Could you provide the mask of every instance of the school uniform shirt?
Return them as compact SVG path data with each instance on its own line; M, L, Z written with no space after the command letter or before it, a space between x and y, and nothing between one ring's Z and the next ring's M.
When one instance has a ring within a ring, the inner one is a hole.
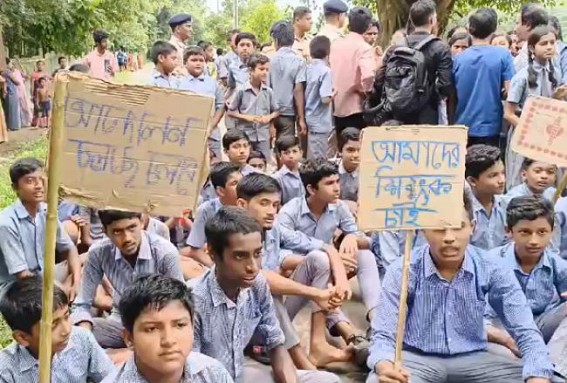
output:
M188 237L186 243L189 246L196 249L200 249L206 244L205 227L207 221L216 214L216 213L223 205L217 197L200 205L195 216L195 219Z
M513 198L524 196L533 196L534 194L529 188L525 182L521 184L514 187L508 191L505 195L509 202ZM552 202L556 189L555 187L549 187L542 193L541 197L548 200L548 201Z
M490 250L503 245L509 242L509 238L506 231L506 212L508 201L504 195L495 195L491 212L488 214L472 192L469 196L472 203L473 214L475 219L475 227L470 241L471 245L475 246L481 249Z
M296 85L306 81L306 65L305 60L290 47L282 47L276 53L270 61L269 82L269 86L273 92L273 104L275 109L283 116L296 116L294 98L294 89Z
M147 226L145 230L148 233L157 235L167 240L168 241L170 241L170 231L167 225L163 222L153 217L149 217L148 225Z
M406 240L406 231L380 231L372 233L372 242L371 249L377 258L379 267L386 268L388 267L402 257L404 253ZM414 249L427 244L427 243L422 230L417 230L413 238L412 249Z
M232 50L220 58L219 63L219 78L222 79L227 79L229 75L229 68L232 62L238 59L239 59L238 55L233 51Z
M528 55L530 54L528 50L527 44L524 44L520 50L518 54L514 59L514 63L515 71L519 72L524 69L527 69L529 62ZM561 52L562 48L561 44L556 44L556 54L552 60L555 70L555 77L558 81L558 83L562 83L563 74L561 69L562 67L560 63Z
M555 206L555 235L554 242L555 248L559 249L559 254L563 259L567 259L567 197L560 197Z
M93 242L105 238L104 228L98 214L98 210L96 209L80 205L79 206L79 216L85 220L90 226L90 235Z
M327 134L332 131L333 127L332 103L324 104L321 99L328 97L332 97L333 93L333 82L331 69L326 61L319 59L315 59L307 66L306 75L305 98L305 117L309 133L314 133Z
M216 270L214 266L198 281L192 291L195 308L193 350L209 356L223 363L228 372L237 383L243 383L244 363L244 350L254 335L262 346L269 350L284 344L285 339L276 316L272 297L267 282L262 273L259 273L252 287L240 290L235 303L229 299L220 286L215 274Z
M154 68L152 71L150 79L150 85L158 87L173 89L177 89L179 85L179 78L173 75L166 76Z
M341 160L338 167L340 186L340 200L347 200L356 202L358 201L359 177L359 168L352 172L347 172L344 167L344 166Z
M558 306L561 302L560 295L567 291L567 261L559 257L555 252L548 248L546 248L535 268L529 273L524 272L517 260L513 242L490 251L487 256L492 258L506 270L512 270L514 273L526 298L534 316L538 316Z
M528 303L513 273L504 269L497 263L486 257L486 253L471 246L467 247L463 264L451 282L446 280L440 274L431 258L429 244L412 251L409 276L407 322L404 337L404 349L432 355L457 357L470 352L487 350L487 341L484 324L484 313L488 303L492 306L518 344L523 357L523 379L531 377L550 378L553 374L553 366L549 358L546 347L536 326ZM402 275L402 259L398 259L387 271L383 282L381 300L372 323L372 335L368 365L372 370L378 362L384 360L394 361L397 323Z
M180 79L178 89L182 91L190 91L199 94L214 97L215 103L215 112L223 108L225 103L223 90L221 89L216 80L209 76L202 75L198 77L194 77L190 74L189 74ZM209 138L215 141L220 141L220 132L217 126L212 131Z
M299 171L294 172L290 170L286 165L281 165L283 166L272 175L278 182L282 190L282 204L285 204L294 198L299 197L305 196L305 188L302 181L300 176Z
M220 362L205 355L195 352L191 352L186 361L183 374L180 383L233 383L233 380ZM138 370L133 356L118 371L106 377L102 383L149 383L146 379Z
M85 383L90 382L99 383L108 375L115 371L114 365L104 350L99 346L91 332L85 329L73 326L67 346L62 351L55 354L52 360L51 371L51 383ZM39 383L39 361L26 348L14 343L0 351L0 382L5 383Z
M136 263L134 267L123 257L119 249L114 245L110 239L106 238L92 245L88 253L88 258L83 273L83 278L78 296L72 307L72 320L75 324L86 321L92 323L92 317L90 311L93 304L97 288L102 281L103 276L107 277L113 288L113 303L112 318L121 322L118 310L119 301L123 293L140 276L151 274L159 274L184 281L178 252L173 244L161 237L143 231Z
M235 58L232 58L227 61L227 70L228 68L227 83L228 87L233 89L244 85L248 82L249 78L249 69L247 65L241 61L240 57L236 56Z
M336 229L339 228L345 235L354 234L361 237L366 236L359 230L355 220L347 205L342 201L328 205L322 215L317 219L314 217L309 208L305 197L300 197L292 200L282 207L277 218L278 223L287 229L293 231L299 231L312 238L321 242L314 241L318 249L322 248L324 244L331 243Z
M502 92L504 82L511 80L514 74L513 60L509 51L495 46L472 46L454 58L453 75L455 86L459 102L457 107L456 118L458 123L469 127L468 135L474 137L488 137L500 134L503 119Z
M274 103L273 91L263 83L257 92L248 80L245 84L237 89L232 100L229 105L228 110L248 115L266 116L274 112L275 108ZM246 122L236 118L236 127L247 134L248 138L253 142L259 142L270 140L269 123L263 124L253 122Z
M531 96L552 97L554 90L550 80L549 79L549 74L551 67L549 63L545 66L542 65L534 61L532 66L536 74L537 82L536 87L530 87L528 83L528 67L524 68L517 72L512 79L507 98L507 102L517 104L520 109L522 109L528 97ZM558 74L556 71L555 76L559 84Z
M28 212L19 199L0 212L0 297L9 283L16 280L16 274L27 270L33 273L42 273L44 264L45 236L47 213L47 204L41 203L34 218ZM69 236L60 221L57 221L56 250L62 252L68 251L75 247Z

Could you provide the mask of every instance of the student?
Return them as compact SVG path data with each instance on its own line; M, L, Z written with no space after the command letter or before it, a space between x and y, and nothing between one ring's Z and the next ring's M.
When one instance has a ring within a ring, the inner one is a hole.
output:
M553 247L559 250L559 254L563 259L567 259L567 197L560 197L556 203L555 208L555 223L556 229L553 240Z
M490 44L494 46L499 46L506 49L508 51L510 51L511 46L512 42L511 38L508 34L501 32L497 32L493 33L490 40Z
M328 311L337 308L342 304L342 300L336 297L334 286L329 287L331 279L328 257L325 252L319 252L322 256L312 252L302 264L298 266L291 278L284 277L285 272L280 266L283 259L290 254L289 248L300 252L305 248L314 248L324 251L329 250L329 245L318 246L309 238L302 233L293 233L276 224L275 217L281 203L281 187L275 179L264 174L256 174L245 176L239 183L237 189L237 206L247 209L248 214L261 225L264 231L264 241L262 259L262 270L274 297L274 302L278 319L286 340L284 345L298 369L313 370L332 361L347 361L352 356L347 352L340 351L327 343L325 320ZM311 302L312 308L312 317L309 358L301 344L290 317L283 303L284 296L288 299L302 300L305 305Z
M192 259L208 267L212 266L213 262L208 254L206 254L204 247L207 241L205 235L205 226L207 221L223 206L236 204L236 188L238 183L242 177L239 166L228 162L221 162L214 165L210 174L210 180L218 197L202 204L198 209L190 232L186 242L187 247L181 251L181 255Z
M281 136L276 142L276 154L282 167L272 175L280 184L282 191L282 205L297 197L301 197L305 195L305 189L303 185L299 171L300 163L303 153L300 144L300 139L293 136Z
M451 53L453 57L454 57L462 53L472 45L472 41L471 36L467 33L454 33L449 40L449 45L451 48Z
M557 166L540 161L532 160L534 159L524 158L521 170L521 176L524 182L523 183L512 188L506 193L506 197L510 199L521 196L529 196L534 195L552 201L556 190L555 185L557 178Z
M301 178L307 193L306 197L299 197L292 200L283 206L278 216L278 224L291 231L303 233L314 240L318 240L324 243L330 244L337 229L341 230L345 237L340 244L338 254L329 255L329 259L338 294L341 298L350 299L352 293L347 277L357 276L362 294L362 299L367 311L367 318L373 318L378 303L380 287L378 270L373 254L368 249L371 241L358 229L354 218L346 204L339 199L340 193L340 184L337 166L324 159L306 160L300 170ZM332 333L337 333L356 348L357 358L364 354L366 342L364 338L356 334L355 330L345 317L336 313L328 319L328 325ZM289 317L294 317L293 311L288 307Z
M23 158L15 161L9 169L12 188L19 199L0 212L0 297L9 282L43 273L45 241L45 234L47 219L47 206L45 202L45 173L42 163L34 158ZM62 226L60 221L57 222L56 251L65 261L56 265L55 276L57 281L63 283L70 301L74 300L81 281L81 265L77 249Z
M367 366L373 371L366 382L425 383L438 383L457 382L461 383L550 382L553 372L553 367L540 334L533 321L530 308L517 281L511 273L489 258L483 252L469 244L473 229L474 216L467 199L461 209L462 223L459 228L448 229L428 229L423 231L428 244L413 251L411 259L408 295L408 314L403 343L403 367L397 371L394 366L396 331L402 275L402 259L389 267L385 276L380 304L372 325L372 344ZM523 359L523 364L505 357L488 353L483 314L488 304L492 305L519 346Z
M555 90L558 86L558 79L561 74L555 74L554 66L551 61L555 55L556 39L551 27L545 25L534 28L529 35L527 42L529 53L529 65L517 72L513 78L505 105L505 119L512 125L508 133L508 142L509 148L514 129L519 124L519 115L526 101L529 96L552 97ZM521 183L520 168L524 157L510 150L506 160L508 183L508 189Z
M255 151L251 151L247 161L247 164L261 173L265 173L267 169L267 163L266 159L261 152Z
M177 249L168 241L161 237L144 232L142 228L141 214L132 212L113 210L99 210L99 215L107 238L95 243L89 250L88 259L84 268L84 274L80 292L77 300L73 305L73 323L82 327L92 330L97 342L104 348L122 349L126 347L121 334L122 330L118 309L119 298L139 275L151 273L161 274L184 281ZM107 277L113 289L113 311L110 317L104 318L93 318L90 311L92 307L97 287L102 283L103 276Z
M209 254L214 258L215 266L205 274L192 291L195 304L195 333L194 350L222 361L229 373L237 383L252 381L271 382L340 382L336 376L315 371L297 371L284 345L285 339L276 316L272 297L266 280L260 272L263 246L263 231L261 226L241 208L233 207L224 207L206 224L206 232ZM268 351L273 372L247 369L243 351L254 335Z
M269 67L269 60L266 56L260 55L252 55L247 63L250 70L250 79L242 86L237 89L228 108L228 115L236 120L236 128L242 131L247 135L254 150L260 151L266 158L272 164L272 155L270 147L270 141L273 135L273 121L278 115L275 105L272 90L266 84Z
M492 146L479 144L467 147L465 177L470 187L470 194L475 224L470 243L486 251L505 244L509 241L506 232L506 211L507 199L503 195L505 183L505 170L500 150Z
M237 87L244 86L249 80L249 67L248 63L250 58L255 52L255 48L257 43L256 36L250 33L244 32L236 34L235 41L235 50L237 57L228 61L227 64L227 85L229 89L226 96L227 102L230 102L233 94Z
M228 84L229 68L231 65L232 61L238 60L236 39L241 30L235 29L228 32L226 41L226 45L230 47L230 50L224 55L220 61L219 70L219 78L222 84L226 87Z
M4 383L27 383L38 382L39 371L40 325L42 315L43 293L43 282L41 276L32 276L12 283L0 301L0 311L5 321L11 330L15 343L0 351L0 381ZM99 346L91 333L85 330L71 325L69 318L69 301L67 296L56 284L53 288L53 314L51 330L51 352L52 356L51 367L51 383L73 383L101 382L103 378L114 371L114 366L104 350Z
M307 133L305 110L305 100L304 89L306 78L306 65L303 56L305 50L295 51L291 48L295 44L294 28L289 22L279 21L271 28L271 36L277 51L271 59L269 78L269 84L273 91L274 108L280 113L274 121L276 133L276 139L285 136L296 137L296 122L297 121L299 136L305 137ZM298 41L299 46L305 44ZM309 10L309 19L312 14ZM300 15L298 20L305 16Z
M193 326L194 310L190 290L181 281L158 274L145 276L138 279L124 292L119 304L124 332L125 340L133 354L121 369L105 379L103 383L161 383L165 382L186 383L233 383L233 380L221 363L207 356L191 351L193 344Z
M205 75L205 66L206 64L205 53L202 48L196 47L189 47L184 54L184 61L188 74L181 79L179 85L179 90L186 91L191 91L195 93L214 97L215 101L215 112L212 122L212 130L208 140L208 144L212 157L212 161L220 161L222 158L220 143L220 133L218 125L224 115L224 96L223 91L213 77Z
M472 37L472 46L454 59L453 75L457 92L456 123L469 126L469 133L468 145L485 144L498 147L502 125L503 112L501 100L503 88L507 93L514 71L512 57L506 50L490 45L490 40L498 25L498 18L496 12L488 7L476 11L469 18L469 30Z
M307 67L305 95L305 115L307 126L307 159L322 157L320 158L326 158L328 149L328 138L333 129L332 101L334 92L332 74L329 64L329 58L331 43L329 39L325 36L317 36L310 42L310 49L312 60Z
M356 128L345 128L338 137L338 147L341 157L338 168L340 184L340 199L344 201L348 201L356 203L358 201L360 154L360 131ZM353 208L353 204L349 204L349 207ZM353 210L353 215L357 212Z
M177 65L177 49L171 43L163 41L157 41L152 46L150 54L152 60L155 65L151 75L151 85L167 88L177 89L179 85L179 80L173 73Z
M251 146L248 136L242 131L235 129L230 129L223 136L222 141L224 152L227 155L229 162L239 165L242 175L244 176L248 174L256 172L256 169L248 165L247 161L250 154Z
M552 202L533 196L522 196L511 199L507 209L507 222L508 230L513 242L489 252L489 256L498 261L504 270L512 270L516 277L530 305L535 322L542 334L544 340L550 350L554 350L553 355L560 351L563 345L555 341L551 341L555 332L567 316L567 307L562 296L567 290L567 261L563 260L549 247L552 237L554 225L554 214ZM518 348L515 342L508 332L502 329L502 324L496 318L487 327L489 341L504 346L518 356ZM496 316L491 308L487 316L491 320Z

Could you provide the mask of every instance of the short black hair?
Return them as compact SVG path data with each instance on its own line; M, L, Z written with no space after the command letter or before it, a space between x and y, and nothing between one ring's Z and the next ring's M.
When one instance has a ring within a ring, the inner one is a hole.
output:
M213 46L213 43L209 41L200 41L197 45L203 49L204 50L206 50L208 47Z
M253 70L259 65L261 65L266 64L270 62L269 58L265 55L261 54L252 54L249 59L247 64L249 69Z
M222 139L222 143L223 147L224 150L228 150L232 144L236 142L241 140L245 140L249 143L250 143L250 139L248 137L246 133L238 129L229 129L224 135Z
M490 43L492 44L492 43L496 38L500 37L504 37L510 46L512 43L512 39L510 35L508 33L500 32L496 31L498 32L493 33L490 39Z
M270 30L270 34L273 40L281 47L288 47L292 46L295 40L294 30L292 25L288 22L283 21L279 21L274 23Z
M170 43L165 41L156 41L153 45L150 52L150 56L153 63L157 65L159 56L161 55L165 57L177 51L176 47Z
M432 0L419 0L412 4L409 13L409 19L413 27L420 27L424 26L428 24L431 17L436 14L436 3Z
M208 220L205 226L205 233L207 242L209 249L213 254L222 259L224 252L229 246L230 236L238 234L244 235L259 232L264 238L264 231L260 224L253 218L242 208L231 206L223 206L215 215Z
M275 150L276 154L279 154L296 146L301 147L300 141L298 137L286 135L282 135L276 140L275 145Z
M559 19L555 16L550 16L549 19L549 26L551 26L555 31L557 41L558 40L563 40L561 23L560 23Z
M66 59L65 60L68 58L65 56L59 56L58 59L58 64L61 64L62 60Z
M350 10L348 18L349 21L348 24L349 31L354 32L360 34L364 34L368 28L372 21L372 15L368 8L364 7L355 7Z
M310 54L313 59L324 59L329 57L330 53L331 41L327 36L321 35L320 36L316 36L311 40L310 45Z
M529 167L536 162L540 162L538 161L527 157L526 156L522 162L521 169L522 170L528 170ZM555 166L557 165L551 164L549 164ZM541 162L543 162L542 160Z
M552 203L545 198L533 196L521 196L519 197L512 198L508 204L506 213L507 225L510 230L522 220L527 220L532 221L541 217L545 218L553 230L554 224L554 208Z
M300 176L305 189L310 185L315 189L317 189L318 183L324 178L335 175L338 175L338 166L335 164L324 158L307 159L300 167Z
M222 56L224 53L224 52L223 48L217 48L216 53L218 56Z
M205 57L205 53L203 48L199 46L190 46L184 50L183 58L183 62L186 63L191 56L200 56L198 55Z
M17 159L11 166L9 172L10 178L12 185L17 186L19 180L23 177L27 175L44 169L44 166L42 162L35 158L30 157L26 158Z
M343 147L347 144L348 141L352 141L359 142L360 140L360 130L356 128L352 127L348 127L348 128L343 129L339 135L337 140L337 144L339 152L342 151Z
M293 19L294 21L297 19L303 18L305 15L310 14L312 13L311 9L305 6L299 6L295 8L293 12Z
M105 31L101 30L95 30L93 33L93 39L96 44L103 42L101 41L109 38L109 34Z
M235 43L237 45L243 40L251 40L254 46L257 44L257 39L255 35L251 33L247 32L239 32L236 38Z
M448 43L450 47L458 41L462 40L466 40L470 48L471 44L472 46L472 41L471 36L467 33L463 33L459 32L452 35Z
M240 172L240 166L230 162L222 161L213 165L210 174L210 179L212 184L214 188L220 187L225 188L229 178L232 174Z
M489 145L481 144L473 145L467 148L465 171L465 177L472 177L478 179L481 174L498 162L502 160L502 155L500 149Z
M129 211L120 210L106 209L104 210L98 210L98 215L104 228L106 227L114 222L124 219L132 219L137 218L141 220L143 214Z
M529 3L522 6L520 12L521 24L530 28L531 29L541 25L548 25L549 21L549 14L541 4L535 3Z
M272 193L281 193L282 191L281 187L278 181L274 178L265 174L259 173L251 173L241 179L237 187L237 197L249 201L253 198L261 194Z
M191 291L183 282L173 278L159 274L140 276L136 281L127 288L120 299L119 306L123 326L131 333L133 332L134 324L141 314L147 309L159 311L172 302L178 301L186 308L193 320L194 309Z
M457 32L458 29L463 28L467 29L467 30L469 29L465 26L460 25L456 25L447 32L447 39L451 39L453 35Z
M70 66L69 71L72 72L88 73L90 69L87 65L81 63L77 63Z
M267 161L263 153L258 151L251 151L247 160L247 164L248 163L253 159L260 159L264 161L265 162Z
M42 313L43 294L43 279L39 274L31 277L15 281L10 284L0 301L0 311L9 327L14 331L18 330L31 335L33 326L40 322ZM55 284L53 287L53 309L57 310L69 305L68 297L62 289Z
M370 22L370 26L373 26L377 28L379 32L381 30L381 26L380 22L376 19L372 19L371 24Z
M496 30L498 26L498 17L496 13L493 9L487 8L482 8L475 11L469 18L469 31L471 35L475 38L480 39L485 39L491 36Z

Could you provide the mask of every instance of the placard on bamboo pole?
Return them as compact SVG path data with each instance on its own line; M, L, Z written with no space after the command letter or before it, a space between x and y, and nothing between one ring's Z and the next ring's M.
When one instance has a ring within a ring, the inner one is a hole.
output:
M55 255L57 230L58 226L58 192L60 181L60 154L62 150L64 124L66 89L66 83L63 76L57 75L55 81L55 89L49 147L48 161L49 165L48 171L47 208L47 217L45 235L45 245L44 258L42 316L40 324L39 371L40 383L50 383L52 351L52 331Z
M465 160L467 136L467 129L463 126L398 126L396 127L372 127L366 128L362 137L359 183L359 204L357 221L360 229L366 231L382 230L403 232L405 236L402 273L394 362L395 368L401 368L403 342L406 323L408 288L410 276L411 251L413 246L414 231L420 229L460 228L462 217L454 211L463 205Z

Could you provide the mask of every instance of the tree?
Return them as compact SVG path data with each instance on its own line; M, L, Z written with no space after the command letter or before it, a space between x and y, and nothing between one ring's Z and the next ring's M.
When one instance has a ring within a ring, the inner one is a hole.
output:
M269 33L271 26L277 21L284 19L284 14L281 8L278 7L275 0L255 0L248 3L248 11L242 15L241 22L242 29L255 34L259 42L262 43L270 42L271 40Z
M382 37L382 43L386 45L395 31L405 27L407 23L409 9L416 0L354 0L354 4L366 6L378 13L383 28ZM436 0L441 33L445 30L450 17L453 12L463 16L469 13L472 9L484 7L491 7L508 13L517 12L522 3L516 0ZM557 0L542 0L541 2L547 6L551 6L555 4Z

